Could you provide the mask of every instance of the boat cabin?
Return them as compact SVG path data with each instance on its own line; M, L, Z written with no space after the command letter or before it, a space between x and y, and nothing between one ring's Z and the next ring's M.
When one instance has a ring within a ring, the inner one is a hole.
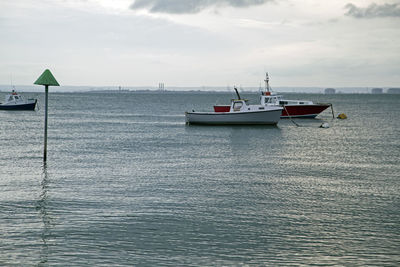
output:
M235 112L254 111L265 110L267 105L259 105L261 104L255 105L250 105L248 104L248 100L238 99L232 99L231 101L231 105L214 105L214 112ZM276 106L274 105L269 105L272 106Z
M235 112L236 111L240 111L244 110L247 105L247 100L232 100L231 107L231 109L230 110Z
M252 105L248 104L248 100L238 99L233 99L231 103L230 110L227 112L238 112L251 111L251 112L263 110L268 109L268 108L263 105ZM215 107L214 105L214 109L215 111Z
M14 91L10 94L5 96L5 103L18 103L25 102L24 98L22 98L24 97L18 94Z
M268 105L276 105L280 103L282 99L282 96L278 95L262 95L261 98L261 104Z
M294 100L287 100L283 99L281 95L276 95L266 94L262 94L260 99L261 105L272 105L276 106L297 105L312 105L313 103L312 101Z
M250 110L248 105L247 104L248 100L236 99L232 99L231 101L231 105L214 105L214 112L236 112L241 111Z

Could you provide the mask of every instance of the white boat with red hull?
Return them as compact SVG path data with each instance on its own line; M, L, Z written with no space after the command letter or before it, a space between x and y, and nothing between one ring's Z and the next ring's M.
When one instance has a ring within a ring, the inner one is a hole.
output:
M261 93L260 100L260 104L264 106L278 106L283 107L281 118L314 118L329 107L332 105L328 103L313 103L313 101L305 100L292 100L284 99L282 95L278 95L273 93L269 85L269 78L268 73L266 73L265 86L265 91ZM214 105L214 112L225 112L229 111L230 107L229 105Z
M322 103L313 103L312 101L304 100L290 100L284 99L281 95L277 95L268 91L261 95L261 104L267 106L280 106L284 108L281 115L281 118L314 118L329 107L332 105L327 103L326 104Z

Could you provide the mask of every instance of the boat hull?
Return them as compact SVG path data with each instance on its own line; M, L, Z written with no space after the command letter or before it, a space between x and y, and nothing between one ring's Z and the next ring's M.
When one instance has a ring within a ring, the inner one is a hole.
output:
M3 105L5 104L0 104L0 110L34 110L36 106L37 100L35 100L30 103L18 104L11 104Z
M256 111L242 112L185 112L186 119L186 123L189 124L217 125L276 125L280 118L282 110L279 108L271 110Z
M285 105L285 106L282 112L281 118L314 118L330 106L329 104L315 104L311 105Z
M330 104L315 104L311 105L285 105L283 110L282 111L281 118L314 118L330 106ZM215 105L214 107L214 111L217 112L222 112L231 110L229 105Z

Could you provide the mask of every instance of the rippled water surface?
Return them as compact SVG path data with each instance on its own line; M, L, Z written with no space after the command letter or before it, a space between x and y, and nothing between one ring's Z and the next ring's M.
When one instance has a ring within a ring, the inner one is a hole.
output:
M298 127L289 120L280 121L277 127L265 126L185 126L184 110L206 110L216 103L226 103L232 96L228 94L178 93L123 93L63 94L51 92L49 100L48 164L44 170L42 160L44 112L42 95L38 95L40 111L0 112L0 265L35 266L229 266L251 265L260 266L300 265L394 266L400 264L400 164L400 95L286 95L291 98L333 103L336 113L343 112L349 116L348 120L332 120L330 110L326 111L314 120L296 120ZM325 121L332 125L328 130L317 127ZM256 102L256 94L247 97Z

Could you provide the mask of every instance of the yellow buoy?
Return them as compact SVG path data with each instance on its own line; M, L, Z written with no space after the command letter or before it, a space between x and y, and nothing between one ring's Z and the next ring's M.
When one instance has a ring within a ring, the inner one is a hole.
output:
M347 119L347 115L343 113L342 113L340 114L339 114L337 118L340 119Z

